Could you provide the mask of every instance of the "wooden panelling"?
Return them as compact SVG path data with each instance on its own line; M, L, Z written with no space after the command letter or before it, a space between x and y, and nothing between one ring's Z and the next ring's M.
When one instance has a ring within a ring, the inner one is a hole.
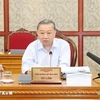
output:
M12 79L15 81L12 83L8 84L4 84L0 85L0 100L18 100L16 99L21 100L99 100L100 96L99 97L100 87L100 83L99 85L100 81L99 80L93 81L92 82L92 86L84 86L80 87L74 86L70 87L65 85L64 87L62 84L51 84L53 85L49 84L18 84L18 76L17 74L13 74ZM63 80L62 82L64 82Z
M18 54L20 55L16 54L0 54L0 64L2 64L4 68L5 71L10 71L15 74L16 72L17 74L21 73L21 67L22 55Z

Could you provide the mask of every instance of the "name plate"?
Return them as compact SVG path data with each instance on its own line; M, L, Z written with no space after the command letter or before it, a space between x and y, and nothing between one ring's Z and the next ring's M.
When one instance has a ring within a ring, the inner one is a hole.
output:
M55 84L60 83L61 85L61 68L59 67L33 67L32 70L32 83L57 83Z

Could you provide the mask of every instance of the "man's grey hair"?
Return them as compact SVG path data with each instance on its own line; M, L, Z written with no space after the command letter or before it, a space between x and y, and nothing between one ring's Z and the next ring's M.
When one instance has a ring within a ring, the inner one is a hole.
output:
M56 30L56 28L55 23L51 20L47 19L43 19L45 20L40 21L37 26L37 31L38 29L40 26L40 25L45 24L52 24L54 29Z

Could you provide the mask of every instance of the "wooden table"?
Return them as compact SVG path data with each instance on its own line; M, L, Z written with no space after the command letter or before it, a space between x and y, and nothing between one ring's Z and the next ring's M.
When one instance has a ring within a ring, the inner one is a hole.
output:
M74 87L64 86L60 84L59 85L55 84L27 84L28 85L24 84L18 84L18 75L16 74L14 74L12 78L13 80L14 78L14 82L9 84L6 83L4 84L1 83L0 86L0 100L67 100L65 99L70 100L99 100L99 95L98 95L100 91L100 79L98 79L92 82L92 86L76 87L72 86Z
M20 74L21 72L22 56L22 54L10 54L6 53L4 54L0 54L0 65L1 63L4 67L6 72L7 71L10 71L14 74Z

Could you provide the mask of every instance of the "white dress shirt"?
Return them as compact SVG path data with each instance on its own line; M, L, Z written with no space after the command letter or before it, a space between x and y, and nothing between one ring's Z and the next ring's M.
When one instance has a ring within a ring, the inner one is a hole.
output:
M41 42L38 39L29 44L25 51L23 56L22 59L22 73L24 73L28 70L29 70L33 67L39 67L37 66L42 67L69 67L70 65L70 48L69 43L62 39L54 38L52 47L50 51L51 52L46 51L43 46Z

